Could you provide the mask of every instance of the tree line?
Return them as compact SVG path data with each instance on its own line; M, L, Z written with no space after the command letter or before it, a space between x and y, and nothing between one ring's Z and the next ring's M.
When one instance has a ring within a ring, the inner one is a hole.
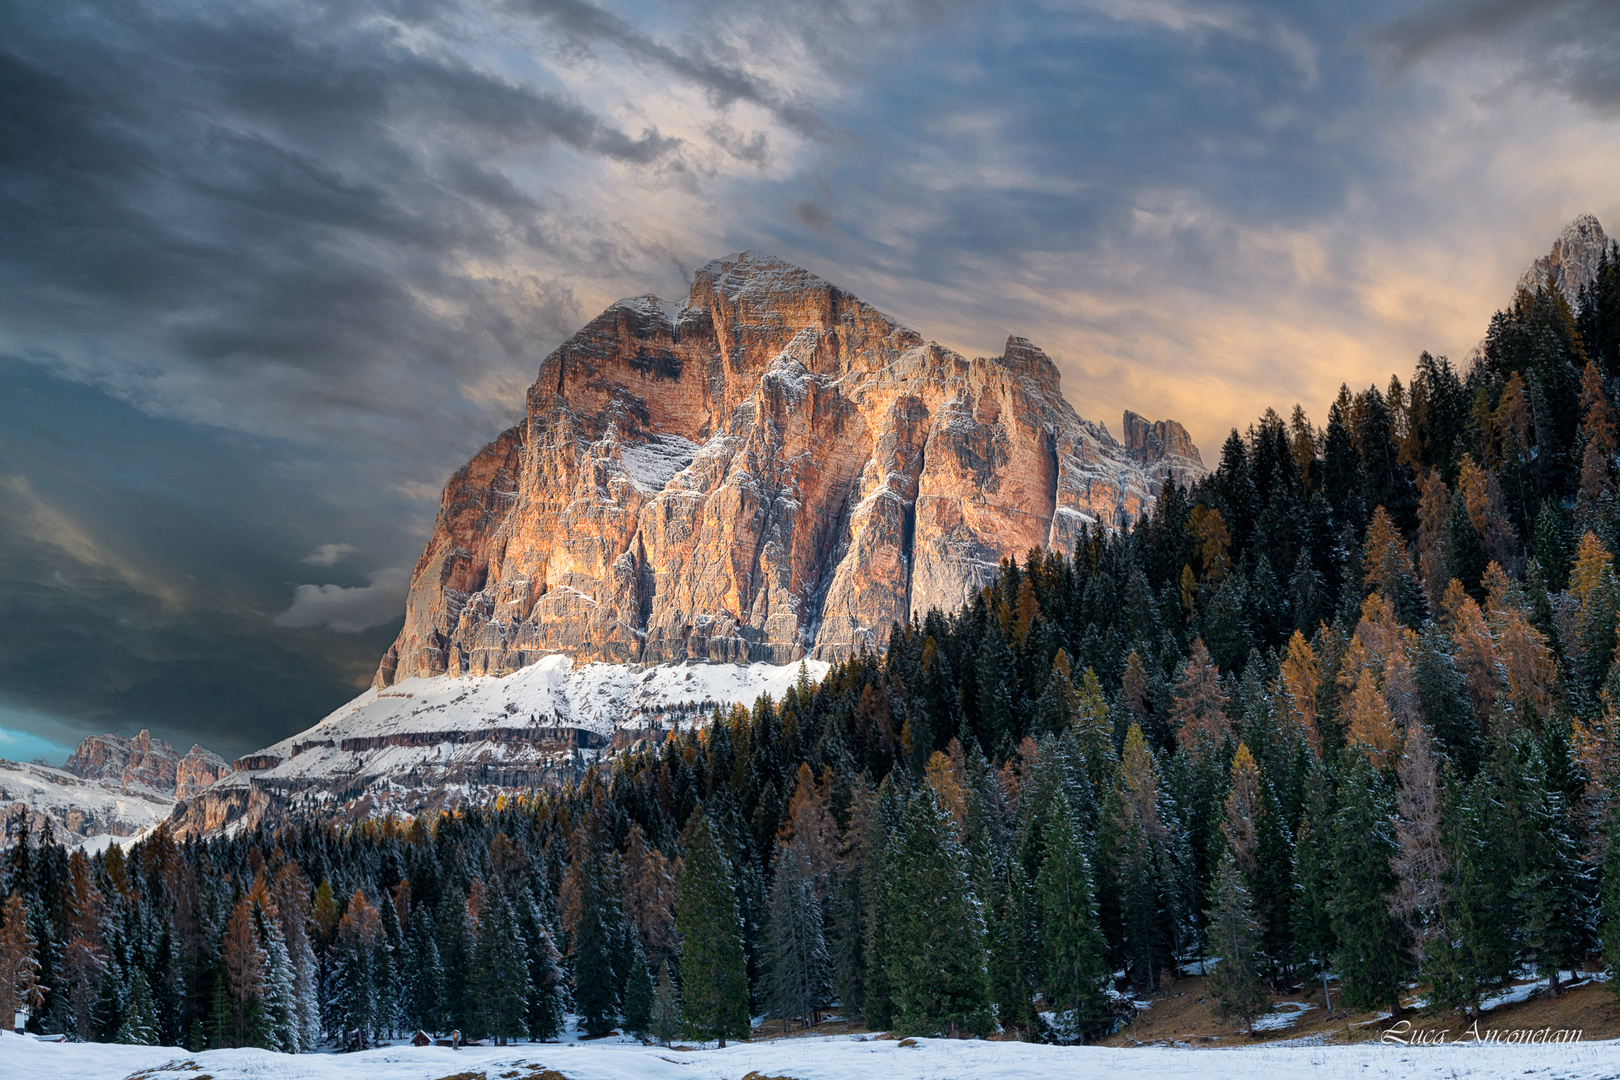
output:
M346 1031L370 1040L415 1028L499 1039L556 1037L568 1011L593 1035L620 1028L660 1040L747 1038L752 1017L809 1025L827 1008L895 1032L1087 1040L1109 1032L1170 974L1203 963L1219 1012L1250 1026L1276 990L1319 987L1346 1009L1396 1008L1415 979L1431 1007L1472 1012L1526 968L1560 991L1565 973L1620 953L1620 845L1615 845L1617 546L1615 394L1620 376L1620 248L1611 249L1573 310L1553 287L1523 291L1493 319L1479 358L1464 373L1425 353L1410 380L1338 395L1320 428L1299 408L1232 433L1212 474L1188 488L1167 484L1149 515L1118 532L1084 531L1072 555L1033 550L955 613L933 611L826 675L598 762L579 783L432 814L339 826L315 820L180 843L165 831L91 858L39 836L14 838L0 866L0 1012L26 1002L32 1027L89 1039L304 1050Z

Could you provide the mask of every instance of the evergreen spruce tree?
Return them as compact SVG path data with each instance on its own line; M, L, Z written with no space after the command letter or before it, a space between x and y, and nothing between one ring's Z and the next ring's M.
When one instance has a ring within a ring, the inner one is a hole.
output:
M485 1014L483 1028L502 1046L526 1032L527 993L529 988L528 949L505 888L497 886L487 890L476 954L476 963L483 985L481 997Z
M445 1026L467 1032L475 1029L482 1009L474 959L476 944L473 925L468 909L466 893L456 889L446 889L442 896L435 920L439 934L438 947L444 974L443 983L444 991L442 1022Z
M604 851L590 851L585 854L579 868L580 907L572 943L574 966L574 1000L581 1027L592 1036L607 1035L617 1022L620 1001L618 973L614 961L625 933L618 906L617 890L611 879L612 867Z
M406 961L402 991L407 1021L412 1026L430 1032L448 1030L444 1003L445 987L444 973L437 942L437 927L431 910L419 904L410 916L406 937Z
M864 963L861 1002L862 1015L867 1027L877 1031L891 1027L894 1019L894 995L890 975L895 935L891 920L892 871L889 862L891 839L898 829L907 796L897 781L897 774L891 771L878 788L873 811L868 822L867 850L862 870L861 898L864 906L864 929L861 952Z
M985 930L980 905L968 879L966 853L954 835L954 823L929 785L924 785L911 797L899 827L890 841L889 863L891 878L888 900L892 951L889 957L889 978L896 1008L895 1031L907 1034L929 1035L966 1033L984 1035L996 1025L985 951Z
M1561 993L1560 971L1574 968L1585 955L1591 938L1591 915L1586 902L1586 869L1582 864L1560 793L1550 784L1540 747L1535 745L1528 732L1517 733L1511 740L1502 766L1511 773L1506 787L1509 812L1517 824L1519 862L1511 893L1516 911L1519 961L1548 978L1552 994Z
M235 1010L229 986L229 976L225 963L222 958L216 965L213 974L209 1008L202 1025L205 1032L206 1049L223 1049L237 1046Z
M1208 916L1208 939L1211 952L1219 958L1209 976L1209 992L1214 1001L1213 1011L1217 1017L1235 1019L1252 1035L1254 1020L1269 1009L1270 995L1261 973L1260 934L1249 893L1244 884L1233 852L1229 849L1218 864L1211 890L1211 906Z
M779 846L775 880L771 889L765 953L767 970L764 1003L768 1013L781 1017L785 1028L789 1019L800 1019L807 1027L815 1024L817 1012L825 1002L830 973L820 906L815 897L813 871L803 845L797 841Z
M1378 1008L1399 1009L1399 992L1407 971L1406 941L1402 926L1388 911L1388 898L1396 887L1391 861L1400 851L1391 830L1394 808L1387 780L1358 749L1351 748L1344 754L1345 765L1339 789L1340 801L1331 848L1336 881L1328 903L1338 948L1334 964L1341 978L1345 1006L1359 1010Z
M1159 787L1158 771L1139 725L1133 722L1127 733L1121 758L1118 845L1113 862L1120 907L1122 957L1132 984L1144 991L1157 990L1160 970L1176 959L1177 898L1180 892L1172 857L1171 826Z
M1325 1009L1332 1011L1332 1000L1327 977L1338 945L1333 933L1330 903L1333 887L1331 857L1326 848L1331 832L1324 795L1314 783L1296 835L1294 871L1295 892L1291 909L1292 937L1299 967L1322 986Z
M552 1041L564 1032L567 988L567 978L562 965L562 957L554 942L550 928L543 918L537 918L535 941L529 963L531 983L531 997L528 1009L528 1028L530 1038L535 1041Z
M293 975L291 959L286 949L273 909L267 913L255 906L261 927L260 936L265 954L263 994L257 1017L257 1029L249 1045L295 1054L301 1050L293 993Z
M1092 1039L1107 1032L1110 1022L1104 990L1109 976L1105 955L1105 943L1099 928L1093 876L1079 828L1065 798L1060 791L1052 808L1043 861L1034 887L1039 900L1041 953L1043 961L1042 983L1047 1001L1059 1013L1058 1029L1068 1042L1078 1038Z
M118 1029L115 1041L119 1043L138 1045L157 1045L158 1039L155 1006L150 990L150 985L145 973L138 968L131 973L122 1020Z
M661 968L655 990L650 1033L663 1046L670 1046L680 1035L683 1026L679 996L669 963L665 963Z
M681 971L683 1023L687 1036L704 1041L717 1040L722 1048L728 1039L746 1039L750 1031L747 978L742 936L742 922L730 863L722 851L708 813L700 808L690 822L683 869L677 887L677 929L682 945Z
M623 1012L624 1027L627 1032L642 1038L651 1030L655 1005L655 989L645 953L637 940L634 946L626 979Z
M1510 834L1500 787L1489 773L1483 770L1474 780L1453 785L1444 802L1445 853L1450 867L1445 879L1448 903L1444 911L1449 936L1429 942L1423 967L1432 1000L1437 1006L1458 1008L1471 1016L1479 1016L1482 998L1507 983L1514 965L1514 907L1511 897L1515 860L1503 838Z
M1038 1032L1042 1025L1033 1001L1037 981L1036 966L1039 954L1038 930L1034 900L1022 861L1015 857L993 857L986 854L982 860L989 865L988 879L977 888L984 894L992 999L1001 1004L996 1017L1003 1028L1017 1032Z
M1613 996L1620 1002L1620 817L1610 824L1607 851L1602 869L1601 938L1609 976L1608 987Z
M978 655L977 678L978 710L982 734L987 750L993 750L998 758L1009 756L1021 735L1016 694L1018 682L1013 654L998 626L987 629L987 633Z

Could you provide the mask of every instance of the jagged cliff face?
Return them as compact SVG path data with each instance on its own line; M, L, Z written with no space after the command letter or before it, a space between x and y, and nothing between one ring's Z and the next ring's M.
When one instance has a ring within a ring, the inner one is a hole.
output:
M82 741L64 765L63 770L77 777L125 786L135 785L181 799L208 786L230 771L230 763L196 744L182 758L170 743L153 737L144 728L133 739L107 734L89 736Z
M1113 527L1143 514L1166 475L1187 481L1204 470L1181 425L1126 415L1127 444L1078 416L1061 394L1056 367L1038 348L1014 336L1001 357L968 359L932 343L808 272L760 255L739 255L698 269L684 305L644 296L615 304L545 360L527 398L527 416L454 475L445 489L434 533L414 571L403 631L380 665L374 685L439 674L508 674L556 652L581 661L656 663L688 659L784 663L806 656L828 661L885 640L889 625L935 606L951 610L991 580L999 560L1039 545L1069 553L1084 523Z
M1548 255L1537 259L1521 277L1517 287L1531 291L1550 280L1562 292L1572 309L1577 307L1579 291L1593 280L1603 251L1608 247L1608 240L1599 221L1592 214L1582 214L1566 226Z

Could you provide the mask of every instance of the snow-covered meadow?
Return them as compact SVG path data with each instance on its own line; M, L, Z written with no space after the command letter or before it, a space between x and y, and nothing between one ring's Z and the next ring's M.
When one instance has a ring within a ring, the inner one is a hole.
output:
M501 1048L391 1047L345 1055L323 1054L292 1056L247 1049L190 1053L172 1048L40 1042L0 1032L0 1079L97 1080L251 1080L437 1080L448 1077L537 1080L549 1071L571 1080L740 1080L750 1074L799 1080L940 1080L956 1076L984 1080L1096 1080L1196 1077L1200 1080L1316 1080L1323 1077L1356 1080L1493 1080L1509 1076L1553 1080L1596 1080L1620 1076L1620 1041L1556 1045L1411 1047L1371 1044L1348 1046L1275 1045L1228 1049L1060 1047L1010 1042L860 1039L849 1037L795 1038L686 1051L612 1043L525 1044Z

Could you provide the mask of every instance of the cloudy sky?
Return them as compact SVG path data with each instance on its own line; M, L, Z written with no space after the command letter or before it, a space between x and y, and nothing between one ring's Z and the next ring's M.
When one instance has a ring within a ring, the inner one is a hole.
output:
M926 334L969 354L995 354L1009 331L1027 335L1055 356L1077 410L1117 430L1122 407L1183 420L1210 457L1228 428L1299 400L1319 422L1335 388L1405 375L1422 348L1464 358L1522 270L1578 212L1620 225L1620 7L1608 0L1370 0L1366 3L1125 0L981 4L958 0L683 0L643 5L616 0L55 0L0 7L0 757L58 759L87 732L139 730L234 756L307 726L364 686L399 622L403 591L447 474L516 417L539 360L587 318L624 294L682 296L692 268L721 253L760 248L804 264Z

